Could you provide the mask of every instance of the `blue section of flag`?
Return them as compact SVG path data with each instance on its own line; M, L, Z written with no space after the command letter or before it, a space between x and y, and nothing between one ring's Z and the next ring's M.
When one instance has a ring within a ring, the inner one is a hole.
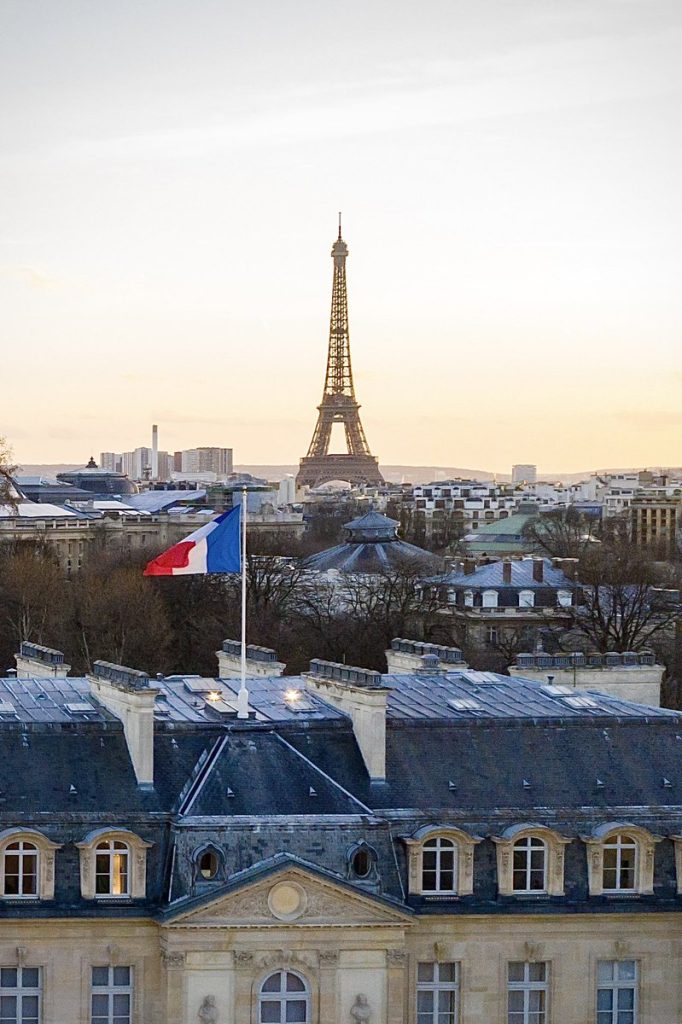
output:
M210 573L239 573L241 569L241 546L240 542L241 506L237 506L212 521L211 525L213 529L206 535L207 548L206 571Z

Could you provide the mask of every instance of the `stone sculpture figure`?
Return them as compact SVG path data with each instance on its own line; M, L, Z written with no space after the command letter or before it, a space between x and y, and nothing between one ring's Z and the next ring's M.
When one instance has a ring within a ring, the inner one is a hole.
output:
M354 1024L371 1024L371 1009L368 1003L367 996L359 993L356 997L355 1002L350 1011L351 1018Z
M197 1020L202 1024L219 1024L218 1010L216 1006L215 996L209 995L204 998L197 1015Z

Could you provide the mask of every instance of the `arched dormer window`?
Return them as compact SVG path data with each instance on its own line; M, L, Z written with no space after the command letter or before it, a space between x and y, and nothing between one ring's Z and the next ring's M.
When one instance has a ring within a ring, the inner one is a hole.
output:
M474 595L473 591L468 589L463 592L463 601L464 607L474 607Z
M649 894L653 892L654 859L655 845L662 838L641 827L628 823L611 822L597 828L591 835L582 837L587 846L589 895L606 895Z
M572 595L571 591L565 590L557 590L557 604L559 607L568 608L572 607Z
M564 846L572 840L545 826L533 823L525 823L509 827L498 837L492 837L497 849L498 892L502 895L564 895Z
M518 606L521 608L532 608L535 604L535 594L533 590L528 589L519 591L518 600Z
M17 828L11 828L0 833L0 898L7 899L38 900L50 900L54 898L55 876L55 852L62 847L36 831Z
M310 988L305 978L300 973L287 970L278 970L266 977L260 987L258 1001L258 1024L311 1024L311 1009Z
M475 845L481 841L480 837L471 835L460 829L448 826L425 826L404 841L408 847L409 867L409 891L411 895L439 896L470 895L473 890L473 852Z
M89 833L82 842L76 844L80 854L81 894L86 899L109 899L144 898L146 891L146 852L153 844L145 841L128 829L110 829L102 828Z
M192 855L193 873L195 882L200 883L213 882L223 880L225 874L223 853L212 842L201 846L194 851Z
M484 590L482 593L482 608L498 608L498 592L495 590Z

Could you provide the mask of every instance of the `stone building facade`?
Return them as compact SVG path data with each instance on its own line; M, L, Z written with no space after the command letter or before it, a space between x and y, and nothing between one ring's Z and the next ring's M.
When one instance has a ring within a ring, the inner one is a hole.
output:
M388 676L316 661L302 677L249 677L249 718L237 718L238 679L189 676L151 679L140 672L99 662L87 679L39 673L45 649L32 648L23 659L37 674L0 680L0 1016L27 1024L427 1024L669 1024L682 1018L682 783L679 714L602 695L558 694L537 682L449 667Z

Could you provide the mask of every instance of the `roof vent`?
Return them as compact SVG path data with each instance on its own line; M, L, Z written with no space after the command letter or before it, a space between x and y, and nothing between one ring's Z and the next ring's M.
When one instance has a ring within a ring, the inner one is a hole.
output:
M457 788L456 784L451 779L448 783L448 787L450 791L455 791Z
M672 784L670 780L664 777L663 776L662 783L663 787L666 788L671 788Z
M523 779L523 788L526 789L530 789L531 787L531 783L528 779Z
M454 710L477 710L481 708L481 704L476 700L472 698L453 698L448 701L448 703Z
M584 696L572 696L564 698L565 704L574 708L599 708L598 702L590 697Z
M81 715L94 712L96 709L91 704L83 702L76 702L72 703L67 703L63 706L67 712L72 715Z
M0 701L0 714L3 715L9 714L16 715L16 709L14 704L10 702L6 701Z
M316 797L317 793L315 789L311 786L309 789L309 796L312 797Z

